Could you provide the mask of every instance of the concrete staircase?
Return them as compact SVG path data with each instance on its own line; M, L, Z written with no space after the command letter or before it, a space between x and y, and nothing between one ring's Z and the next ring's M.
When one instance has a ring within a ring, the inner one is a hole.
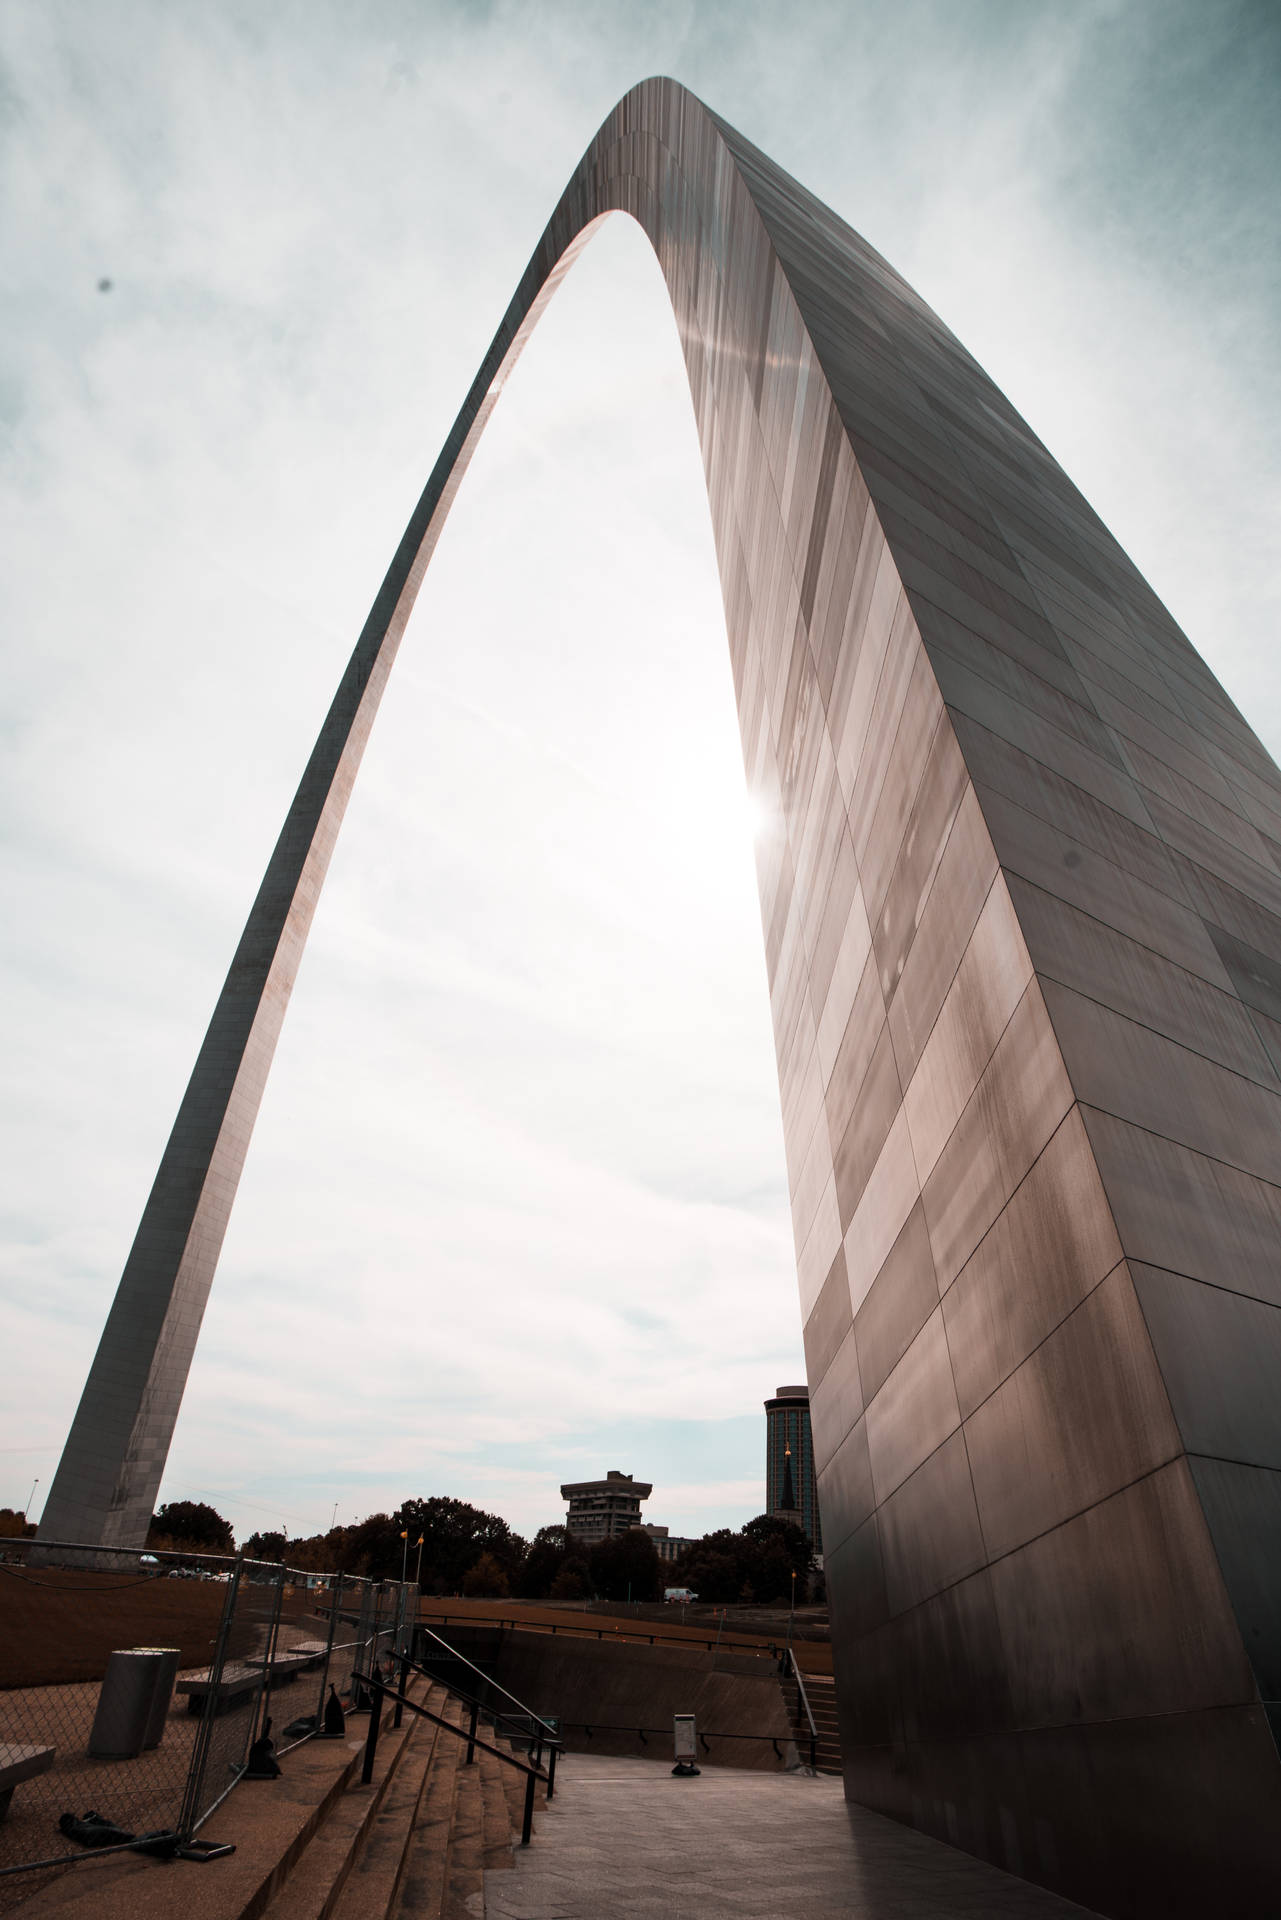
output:
M261 1914L265 1920L408 1920L476 1920L483 1915L484 1871L511 1866L523 1815L525 1777L478 1747L473 1765L465 1766L466 1742L429 1721L407 1712L399 1733L390 1729L390 1709L379 1740L374 1779L363 1787L358 1766ZM465 1726L464 1709L437 1685L418 1694L422 1704L456 1726ZM486 1727L481 1736L506 1752L509 1744ZM348 1722L353 1731L365 1725L363 1718ZM540 1785L535 1805L543 1805Z
M805 1673L804 1684L817 1735L816 1771L821 1774L841 1775L843 1768L833 1680L830 1675ZM808 1765L809 1756L809 1726L798 1700L794 1681L784 1685L801 1763Z

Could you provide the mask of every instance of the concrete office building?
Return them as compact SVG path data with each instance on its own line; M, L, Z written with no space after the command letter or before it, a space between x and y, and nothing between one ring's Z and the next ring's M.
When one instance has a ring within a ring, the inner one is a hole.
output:
M651 239L673 303L703 452L748 780L778 825L756 844L849 1794L1117 1916L1270 1913L1281 1888L1281 1418L1281 772L1132 564L1002 393L907 283L846 224L674 81L635 87L605 120L552 215L411 519L335 697L272 856L177 1117L51 1491L41 1534L139 1545L144 1536L266 1075L351 785L418 586L507 371L598 217L622 209Z
M667 1564L675 1562L686 1548L694 1543L694 1537L672 1535L667 1526L646 1522L643 1526L643 1530L650 1538L662 1563Z
M822 1552L822 1535L814 1467L808 1386L788 1385L778 1387L774 1396L765 1402L766 1422L766 1514L791 1519L805 1531L818 1554Z
M617 1470L609 1470L603 1479L561 1485L561 1496L568 1504L565 1526L572 1541L586 1547L641 1526L640 1504L652 1493L652 1484L639 1482Z

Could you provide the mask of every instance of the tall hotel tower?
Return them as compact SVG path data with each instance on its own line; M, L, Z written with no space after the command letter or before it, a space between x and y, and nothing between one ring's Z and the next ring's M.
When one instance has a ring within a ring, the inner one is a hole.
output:
M818 1553L823 1549L815 1482L808 1387L804 1385L787 1385L777 1388L775 1396L764 1403L767 1420L766 1514L800 1513L800 1523Z

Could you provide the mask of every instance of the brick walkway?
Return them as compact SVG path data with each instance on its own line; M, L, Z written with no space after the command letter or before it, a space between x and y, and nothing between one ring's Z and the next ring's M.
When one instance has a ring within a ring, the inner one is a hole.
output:
M535 1840L529 1850L516 1849L516 1871L485 1875L486 1920L719 1920L722 1915L778 1920L951 1920L1085 1920L1087 1911L863 1808L846 1805L839 1780L705 1768L696 1780L673 1779L669 1763L568 1755L552 1807L539 1810Z

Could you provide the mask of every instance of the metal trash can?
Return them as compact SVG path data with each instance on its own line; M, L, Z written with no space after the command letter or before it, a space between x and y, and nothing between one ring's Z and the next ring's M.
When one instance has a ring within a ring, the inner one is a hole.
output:
M102 1758L129 1758L160 1745L180 1656L178 1648L136 1648L111 1652L89 1740L89 1755Z

